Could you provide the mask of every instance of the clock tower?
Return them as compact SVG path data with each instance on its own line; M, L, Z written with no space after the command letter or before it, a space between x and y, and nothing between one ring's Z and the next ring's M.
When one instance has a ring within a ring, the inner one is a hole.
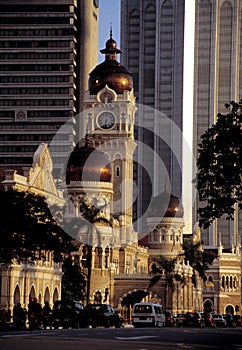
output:
M89 90L85 92L84 105L84 111L80 119L80 132L79 139L84 140L88 135L88 141L90 146L105 153L109 159L111 166L111 181L113 185L113 194L112 203L110 203L110 209L112 217L119 221L120 231L120 245L131 244L137 240L137 236L133 229L132 217L133 195L133 157L136 146L134 138L134 128L136 107L133 89L133 80L131 75L124 66L117 61L117 54L121 53L112 37L112 31L110 31L110 38L107 40L105 49L101 50L101 53L105 54L105 61L95 67L89 76Z

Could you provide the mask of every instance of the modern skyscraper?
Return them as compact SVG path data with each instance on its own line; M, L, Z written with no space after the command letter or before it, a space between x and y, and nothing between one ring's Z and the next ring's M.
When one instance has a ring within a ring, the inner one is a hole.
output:
M136 178L138 189L137 212L137 218L143 216L142 227L137 227L138 231L144 230L145 217L144 213L149 204L151 195L156 195L167 187L175 195L181 198L182 192L182 136L183 122L182 118L183 98L183 79L184 39L184 1L175 1L121 0L121 47L125 53L123 62L133 74L135 92L137 97L137 102L141 105L152 107L150 113L143 113L141 106L137 113L141 125L137 129L137 137L140 143L140 150L137 155L137 171ZM153 158L149 160L149 183L147 183L147 174L142 165L144 160L142 145L147 146L154 150ZM162 174L157 162L157 156L160 157L165 166L167 174ZM165 116L164 120L156 111L160 112Z
M138 114L143 120L144 129L137 136L140 142L148 145L161 157L166 169L166 174L156 165L156 156L150 162L150 174L154 185L152 190L155 195L160 186L167 186L167 182L164 178L169 175L171 192L182 198L185 214L185 233L191 233L193 226L197 220L196 210L198 205L196 194L191 182L196 172L195 163L198 156L198 144L203 133L215 120L218 112L225 112L224 105L227 101L240 99L242 91L242 80L241 43L242 31L241 25L242 7L242 1L190 0L121 0L121 48L125 53L122 58L123 62L133 75L135 92L137 97L137 102L143 105L152 107L156 110L163 112L171 121L171 129L165 130L162 123L159 129L159 120L153 116ZM229 248L240 240L242 221L241 215L237 213L234 222L222 220L218 220L210 229L202 233L203 244L211 246L216 245L221 241L225 247ZM141 216L149 201L149 184L141 166L138 165L136 177L139 194L137 205L137 215ZM178 126L181 134L172 132L174 127ZM142 151L138 156L138 163L142 157ZM164 138L164 130L168 137Z
M34 153L40 142L50 142L62 125L74 117L81 109L81 104L84 90L87 89L88 73L97 63L98 41L98 2L90 0L86 1L66 0L0 0L0 7L0 156L0 166L19 168L31 166ZM58 143L52 149L54 165L61 168L66 148L73 146L74 136L70 128L59 134Z
M232 100L238 101L242 96L242 63L241 50L242 29L241 24L242 18L242 1L236 1L232 2L226 1L218 1L205 0L201 1L196 1L195 18L195 41L194 64L194 72L193 123L194 137L193 150L195 158L197 158L197 150L200 137L204 132L216 119L218 113L227 113L224 106L228 102ZM217 245L221 242L226 249L230 248L234 245L238 244L240 240L242 225L242 219L241 214L237 210L234 222L222 219L217 221L210 229L203 233L204 244L212 246Z

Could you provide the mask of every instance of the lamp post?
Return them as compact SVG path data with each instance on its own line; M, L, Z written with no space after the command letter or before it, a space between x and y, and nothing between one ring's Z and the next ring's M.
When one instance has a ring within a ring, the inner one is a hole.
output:
M92 263L92 246L88 245L84 247L86 248L85 249L84 255L82 258L82 263L83 267L87 269L87 275L86 273L87 281L87 285L86 300L86 304L87 306L90 302L90 291L91 281Z

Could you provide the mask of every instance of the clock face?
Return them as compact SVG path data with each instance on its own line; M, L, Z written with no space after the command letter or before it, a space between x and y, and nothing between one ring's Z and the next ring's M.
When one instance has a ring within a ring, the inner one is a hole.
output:
M115 123L115 117L111 112L105 111L100 114L98 118L98 123L100 127L104 129L108 129L113 127Z

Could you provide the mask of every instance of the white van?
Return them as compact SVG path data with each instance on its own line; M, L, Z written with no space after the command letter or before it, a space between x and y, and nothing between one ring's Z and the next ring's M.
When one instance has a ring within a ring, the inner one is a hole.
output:
M165 315L162 308L162 305L153 303L146 302L143 302L139 303L135 303L133 307L132 314L132 322L134 326L134 327L149 326L157 327L161 327L165 326Z

